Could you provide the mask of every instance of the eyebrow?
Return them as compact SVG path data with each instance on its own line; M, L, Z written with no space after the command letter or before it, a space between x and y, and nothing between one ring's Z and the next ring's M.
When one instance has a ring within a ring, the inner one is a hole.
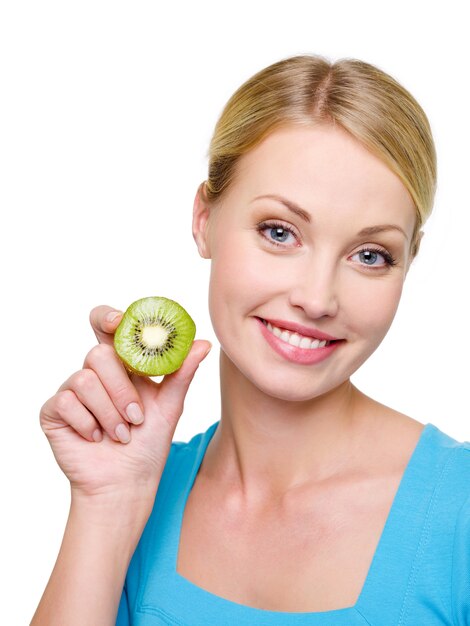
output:
M311 218L309 214L300 207L300 206L293 202L284 198L284 197L274 194L269 194L265 195L256 196L253 201L255 200L267 198L269 199L273 199L281 203L285 206L291 211L296 214L300 217L305 221L309 223L311 222Z
M388 224L379 225L375 226L367 227L358 232L358 236L374 235L379 233L388 231L393 230L398 231L403 234L406 239L409 239L408 235L405 232L401 227L397 225Z
M304 210L297 204L283 197L276 194L268 194L255 197L253 201L266 198L276 200L288 208L292 212L299 216L305 221L309 223L311 222L311 217L309 213ZM400 226L392 224L382 224L377 226L366 227L357 233L358 236L364 236L373 235L388 231L395 230L403 234L406 239L410 239L406 233Z

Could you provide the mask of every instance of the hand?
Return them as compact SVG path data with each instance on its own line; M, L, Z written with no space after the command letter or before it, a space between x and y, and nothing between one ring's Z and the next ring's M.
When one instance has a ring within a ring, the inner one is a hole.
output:
M128 373L114 350L113 336L123 314L105 305L92 309L89 319L99 343L90 350L85 359L83 368L68 378L53 397L46 401L40 412L40 422L52 448L57 462L70 481L73 494L80 496L99 496L106 498L117 492L142 493L155 493L169 452L175 429L183 410L185 396L198 366L210 350L211 344L207 341L195 340L189 353L180 369L168 375L158 384L149 378Z

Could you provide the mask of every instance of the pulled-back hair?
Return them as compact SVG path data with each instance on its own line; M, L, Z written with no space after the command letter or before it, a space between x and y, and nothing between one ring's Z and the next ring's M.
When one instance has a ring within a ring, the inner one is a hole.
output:
M209 202L217 203L234 180L238 159L258 144L270 133L282 126L293 124L301 125L330 124L341 126L379 158L399 177L414 201L417 217L412 246L414 251L418 232L432 211L436 187L437 168L435 147L428 118L414 97L391 76L374 66L360 60L348 58L338 60L333 63L318 55L300 55L281 60L261 70L241 85L228 101L217 122L209 149L209 165L208 178L204 186L204 193Z

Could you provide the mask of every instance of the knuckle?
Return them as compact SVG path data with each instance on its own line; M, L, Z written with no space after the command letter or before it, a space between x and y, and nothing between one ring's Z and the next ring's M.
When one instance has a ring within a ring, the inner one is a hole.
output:
M130 402L137 401L136 396L132 389L128 384L116 382L113 391L113 395L117 402L127 405Z
M64 390L57 393L55 399L56 409L59 415L63 415L67 413L71 408L75 401L75 394L70 390Z
M90 369L84 368L75 374L73 378L73 384L76 389L83 393L88 391L93 388L96 381L96 374Z
M185 392L194 378L195 371L190 370L181 368L177 373L179 375L175 378L175 382L179 389Z
M56 397L54 397L49 399L44 403L40 409L39 414L39 419L41 427L44 428L44 422L47 418L49 411L51 403L55 400L56 400Z
M58 391L55 395L47 399L43 404L40 409L39 414L41 416L45 414L53 401L56 400L57 396L59 392Z
M111 407L107 407L102 410L100 414L96 416L98 420L108 431L111 435L113 433L115 428L122 420L115 408Z
M93 366L97 366L104 361L109 359L114 356L114 347L105 343L101 343L95 345L88 353L86 358L86 362Z

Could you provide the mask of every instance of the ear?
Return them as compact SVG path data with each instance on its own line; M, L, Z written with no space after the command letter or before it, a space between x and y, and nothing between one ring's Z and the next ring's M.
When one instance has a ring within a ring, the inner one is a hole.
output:
M419 251L420 247L421 241L424 235L424 231L420 231L416 236L415 240L412 243L410 253L407 270L408 271L411 264L416 257Z
M411 254L412 258L414 258L417 256L424 233L423 231L420 231L417 235L412 247Z
M210 213L209 203L206 199L204 191L205 185L205 181L199 185L195 198L193 209L193 214L192 231L194 239L197 245L200 256L207 259L211 258L208 233L208 225Z

